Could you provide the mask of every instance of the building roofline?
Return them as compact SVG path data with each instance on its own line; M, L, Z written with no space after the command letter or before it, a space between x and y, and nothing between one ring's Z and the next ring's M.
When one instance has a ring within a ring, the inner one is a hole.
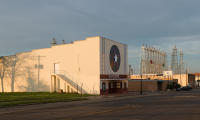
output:
M111 41L114 42L125 45L126 47L127 45L128 44L124 44L117 41L112 40L102 36L89 36L91 37L87 37L83 40L75 40L69 43L61 44L56 44L56 45L45 48L43 48L33 49L29 51L19 52L15 54L7 55L8 56L16 55L19 54L32 52L45 49L49 49L57 46L66 45L74 44L75 43L86 40L90 38L92 38L99 37L100 39L103 38Z
M98 37L106 39L111 41L114 42L125 45L126 46L128 45L117 41L115 41L113 40L102 36L98 36Z

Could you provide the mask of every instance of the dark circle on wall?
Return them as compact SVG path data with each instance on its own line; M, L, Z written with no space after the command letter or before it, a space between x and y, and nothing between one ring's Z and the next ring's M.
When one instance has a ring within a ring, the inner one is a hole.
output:
M110 65L113 71L116 72L119 70L120 64L120 53L118 47L115 45L113 45L110 50L110 57L109 55L110 61Z

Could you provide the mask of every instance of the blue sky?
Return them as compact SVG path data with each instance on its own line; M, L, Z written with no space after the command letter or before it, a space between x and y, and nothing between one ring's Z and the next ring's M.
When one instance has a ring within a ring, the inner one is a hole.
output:
M63 38L68 42L75 40L79 40L89 36L94 36L98 35L127 44L129 48L129 62L137 72L140 53L140 48L142 44L147 44L166 51L170 55L172 48L176 45L178 49L182 49L184 53L184 60L189 68L190 72L200 72L200 66L199 62L200 56L200 0L0 0L0 56L14 54L17 52L28 51L33 49L49 47L52 37L54 37L61 42Z

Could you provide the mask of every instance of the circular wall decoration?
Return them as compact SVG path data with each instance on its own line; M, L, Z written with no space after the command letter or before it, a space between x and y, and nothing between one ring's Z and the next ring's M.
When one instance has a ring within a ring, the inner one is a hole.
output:
M116 72L119 70L120 64L120 53L118 47L115 45L113 45L110 50L110 57L109 55L110 61L110 65L113 71Z

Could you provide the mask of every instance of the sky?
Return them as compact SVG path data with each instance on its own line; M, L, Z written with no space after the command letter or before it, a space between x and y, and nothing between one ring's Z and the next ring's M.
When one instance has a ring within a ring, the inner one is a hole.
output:
M185 67L186 65L190 72L200 72L200 8L200 0L0 0L0 56L10 55L18 52L29 51L33 49L44 48L50 47L50 42L54 36L60 43L64 39L67 43L76 40L81 40L91 36L102 36L128 45L128 60L130 65L132 65L134 70L138 72L140 59L140 51L142 44L146 44L158 48L167 52L169 63L172 49L175 45L179 50L183 50Z

